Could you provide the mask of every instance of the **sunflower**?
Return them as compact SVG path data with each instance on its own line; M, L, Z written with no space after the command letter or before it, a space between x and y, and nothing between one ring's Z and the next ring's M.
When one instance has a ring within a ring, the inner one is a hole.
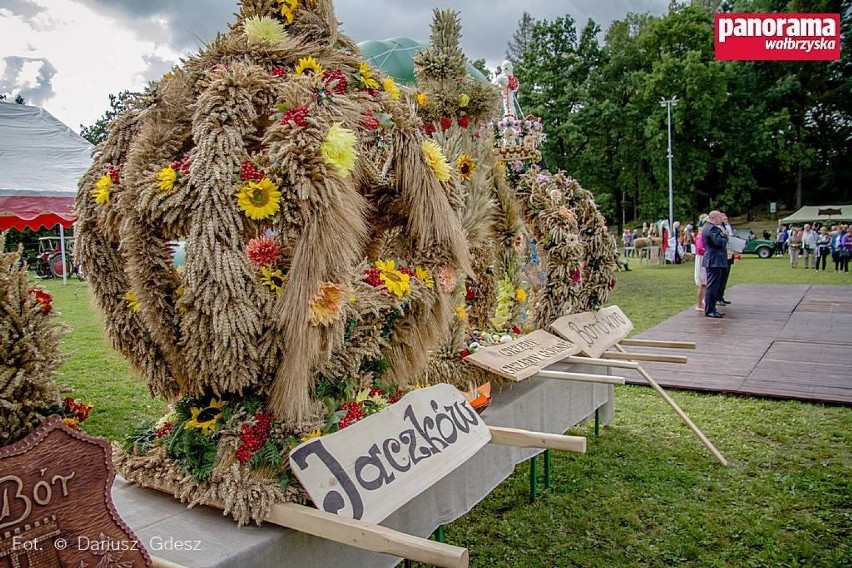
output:
M362 61L359 65L359 69L358 73L360 77L360 82L362 87L370 89L379 89L379 83L374 77L375 73L369 66L368 62Z
M400 95L399 89L392 77L387 77L383 82L382 86L385 91L390 95L393 100L398 100Z
M386 261L378 260L374 263L379 272L379 277L389 292L400 298L405 294L410 292L410 276L395 269L395 262L392 258Z
M275 292L277 296L281 295L284 286L286 282L286 277L280 269L274 269L264 266L260 266L261 276L261 285L268 287L271 291Z
M258 220L269 218L279 211L281 194L275 184L264 176L259 182L249 181L243 185L241 191L236 194L239 208L251 219Z
M286 31L281 23L271 18L264 16L254 16L245 19L243 23L245 35L249 43L259 43L268 42L274 44L284 41L287 37ZM292 19L290 17L288 23L291 23Z
M95 188L91 193L95 199L96 202L102 204L106 204L110 202L111 193L111 189L113 182L110 176L105 174L95 183Z
M171 192L177 179L177 172L170 166L167 167L160 170L157 175L158 185L157 183L159 189L166 192Z
M312 71L316 75L322 75L324 69L316 60L312 55L304 58L300 58L295 69L295 74L300 75L304 74L305 71Z
M205 408L195 407L191 407L191 418L185 422L184 427L186 430L194 428L202 430L203 434L211 435L214 433L219 419L222 415L221 409L227 403L224 401L218 401L212 398L210 402Z
M346 288L342 285L331 283L323 283L311 299L309 303L311 324L315 326L331 324L339 314L347 294Z
M324 162L334 167L340 177L346 178L354 168L356 159L358 155L355 149L356 137L354 132L341 126L341 123L333 123L329 129L325 140L321 146L321 151Z
M432 277L430 272L426 269L420 267L416 267L415 271L416 277L426 288L431 289L434 287L434 281Z
M476 164L471 156L467 154L461 154L457 160L456 169L462 179L466 180L470 180L476 168Z
M140 307L140 303L133 291L128 291L123 297L127 304L128 309L135 313L139 311Z
M418 93L416 97L417 102L419 106L423 107L427 106L428 102L428 98L426 94L424 93Z
M432 141L424 141L422 147L426 160L433 171L438 180L444 182L449 181L450 177L450 167L439 145Z

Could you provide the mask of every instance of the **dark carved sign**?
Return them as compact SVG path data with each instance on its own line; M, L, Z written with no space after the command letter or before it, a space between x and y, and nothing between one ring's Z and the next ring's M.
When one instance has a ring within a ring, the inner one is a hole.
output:
M91 437L67 426L57 417L52 417L21 441L0 449L0 568L24 567L43 568L93 568L97 567L136 568L151 566L151 558L133 533L118 516L111 499L111 489L114 476L110 446L106 440Z

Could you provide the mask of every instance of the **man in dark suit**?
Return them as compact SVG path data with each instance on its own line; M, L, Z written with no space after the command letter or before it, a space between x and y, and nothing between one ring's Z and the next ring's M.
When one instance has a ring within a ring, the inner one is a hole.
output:
M706 268L707 276L707 285L705 301L705 317L721 318L725 315L716 310L716 302L721 299L722 284L724 273L728 268L727 248L728 234L722 227L724 220L724 215L717 210L713 210L708 216L708 221L702 231L702 237L705 247L705 253L701 264Z

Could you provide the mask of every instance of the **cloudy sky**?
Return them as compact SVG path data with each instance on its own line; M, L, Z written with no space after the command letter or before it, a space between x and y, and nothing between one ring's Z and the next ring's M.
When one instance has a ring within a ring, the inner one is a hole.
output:
M76 130L95 121L108 107L108 95L127 89L140 90L150 80L157 79L182 57L195 53L219 31L225 31L237 8L237 0L0 0L0 94L6 94L10 100L20 93L29 104L42 106ZM463 26L462 47L471 59L484 57L493 69L505 56L506 47L524 10L537 19L551 19L569 13L581 26L591 17L603 27L631 12L663 13L669 0L446 0L428 2L409 0L336 0L335 6L344 31L356 41L402 36L427 40L433 6L460 10Z

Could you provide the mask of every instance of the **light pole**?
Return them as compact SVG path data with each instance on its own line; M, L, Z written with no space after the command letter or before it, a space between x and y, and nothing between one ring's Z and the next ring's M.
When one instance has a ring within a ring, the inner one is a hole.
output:
M669 237L674 237L673 218L673 174L672 165L673 161L672 142L672 135L671 120L672 106L676 105L678 101L676 96L669 99L661 99L660 105L667 107L668 144L668 171L669 193L669 214L668 218L669 232ZM677 239L675 238L674 250L675 254L675 261L678 256L677 249Z

